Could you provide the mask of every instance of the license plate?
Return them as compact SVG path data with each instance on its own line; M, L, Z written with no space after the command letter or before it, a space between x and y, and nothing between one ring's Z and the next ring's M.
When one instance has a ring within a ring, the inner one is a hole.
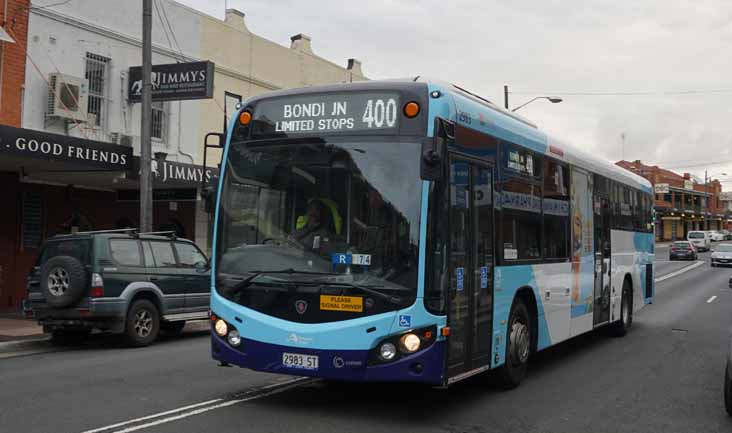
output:
M303 369L308 370L318 370L318 356L300 354L292 353L283 353L282 360L282 364L286 367Z

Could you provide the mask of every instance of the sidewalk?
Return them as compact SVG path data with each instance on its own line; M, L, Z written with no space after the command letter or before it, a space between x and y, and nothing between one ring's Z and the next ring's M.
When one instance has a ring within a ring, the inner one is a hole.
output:
M0 316L0 342L19 340L23 340L32 338L43 337L43 332L42 327L38 325L36 319L27 319L16 316Z

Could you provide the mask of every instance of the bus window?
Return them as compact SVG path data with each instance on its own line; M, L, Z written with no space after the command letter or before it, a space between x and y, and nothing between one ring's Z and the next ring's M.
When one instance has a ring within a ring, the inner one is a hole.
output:
M547 159L544 164L544 184L542 205L544 218L544 259L566 259L569 255L569 170L564 166L554 161Z
M541 258L541 251L540 247L542 222L541 205L541 188L534 184L514 179L510 179L503 183L501 194L501 205L502 205L500 222L501 244L499 248L504 261L521 260L535 260Z

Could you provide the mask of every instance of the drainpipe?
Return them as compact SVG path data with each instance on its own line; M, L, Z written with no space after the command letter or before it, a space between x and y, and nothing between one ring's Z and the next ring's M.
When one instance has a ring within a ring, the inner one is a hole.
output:
M3 84L4 62L5 46L6 42L0 42L0 109L2 109ZM3 20L2 25L4 26L7 22L7 16L9 0L4 0L3 15Z
M190 154L184 152L181 147L181 139L182 133L181 135L182 119L182 101L178 101L178 153L183 155L189 158L191 162L191 164L195 164L194 157Z

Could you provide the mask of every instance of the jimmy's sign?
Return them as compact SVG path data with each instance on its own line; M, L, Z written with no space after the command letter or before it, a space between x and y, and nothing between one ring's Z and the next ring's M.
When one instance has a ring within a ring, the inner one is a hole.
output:
M49 133L0 125L0 154L10 154L40 159L61 161L114 170L126 170L132 156L132 148L118 145Z
M152 97L153 101L200 99L212 98L214 82L214 63L206 61L207 62L199 62L153 65L151 79L152 85ZM128 102L142 102L142 67L130 67L128 78Z

